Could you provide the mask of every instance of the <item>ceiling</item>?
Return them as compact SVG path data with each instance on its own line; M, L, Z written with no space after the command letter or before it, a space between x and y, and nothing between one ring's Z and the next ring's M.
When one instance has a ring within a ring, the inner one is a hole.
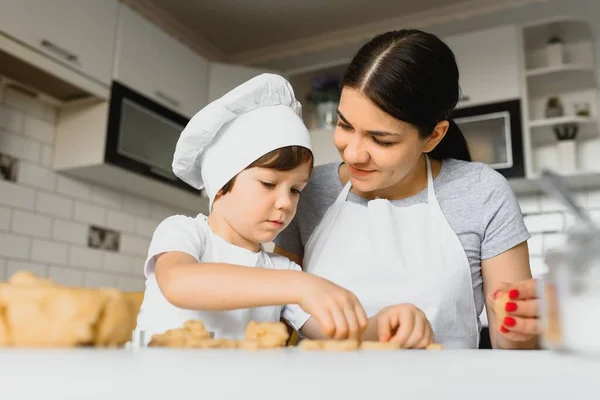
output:
M189 44L198 51L211 59L248 65L269 66L284 58L292 59L340 48L353 48L378 32L405 27L420 27L470 15L541 0L312 0L120 0L130 5Z
M291 42L334 31L351 28L364 24L390 19L392 17L412 14L443 6L454 5L468 0L286 0L150 0L156 5L202 37L228 56L261 48Z

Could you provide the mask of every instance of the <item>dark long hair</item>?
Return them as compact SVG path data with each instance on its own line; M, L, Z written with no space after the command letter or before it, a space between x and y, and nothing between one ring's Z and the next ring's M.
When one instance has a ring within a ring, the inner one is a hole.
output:
M395 118L416 126L422 138L429 137L438 122L448 120L450 124L446 134L429 156L438 160L449 158L471 161L471 156L465 138L460 129L451 119L451 115L458 101L459 95L459 72L453 52L442 40L432 34L417 30L408 29L387 32L377 36L363 46L353 58L342 79L342 87L348 87L359 90L383 111Z

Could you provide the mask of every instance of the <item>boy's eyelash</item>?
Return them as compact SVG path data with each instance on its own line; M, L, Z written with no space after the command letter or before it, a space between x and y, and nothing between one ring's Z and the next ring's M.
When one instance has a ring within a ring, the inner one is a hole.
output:
M276 185L273 183L261 181L261 183L264 187L269 188L274 188Z

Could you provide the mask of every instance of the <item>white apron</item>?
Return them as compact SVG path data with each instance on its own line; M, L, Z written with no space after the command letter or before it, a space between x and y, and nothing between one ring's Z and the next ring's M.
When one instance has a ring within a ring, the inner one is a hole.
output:
M401 303L411 303L423 311L432 325L436 341L450 348L477 348L479 343L478 325L469 263L461 243L444 216L435 195L430 161L427 157L428 202L407 207L397 207L384 198L369 201L367 206L346 201L351 185L350 180L341 192L307 242L303 264L306 271L325 278L353 292L362 303L369 318L385 307Z

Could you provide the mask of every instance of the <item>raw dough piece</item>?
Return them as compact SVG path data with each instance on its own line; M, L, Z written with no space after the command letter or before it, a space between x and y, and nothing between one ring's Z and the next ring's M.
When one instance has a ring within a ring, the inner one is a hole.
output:
M246 327L245 336L245 340L254 340L258 342L260 348L271 348L284 347L289 337L289 336L286 326L280 322L269 322L259 323L251 320Z
M323 346L323 350L328 351L352 351L357 350L359 345L357 340L348 339L346 340L328 340L324 341Z
M433 343L426 346L426 350L443 350L443 348L444 348L442 344Z
M317 350L323 350L324 342L320 340L302 339L298 345L298 347L304 350L312 351Z
M506 304L510 299L508 293L506 293L501 296L495 299L494 304L494 309L496 317L496 322L498 328L503 325L505 318L507 314L506 309Z
M399 343L393 342L386 342L370 341L366 341L361 343L360 348L362 350L399 350L401 347Z

